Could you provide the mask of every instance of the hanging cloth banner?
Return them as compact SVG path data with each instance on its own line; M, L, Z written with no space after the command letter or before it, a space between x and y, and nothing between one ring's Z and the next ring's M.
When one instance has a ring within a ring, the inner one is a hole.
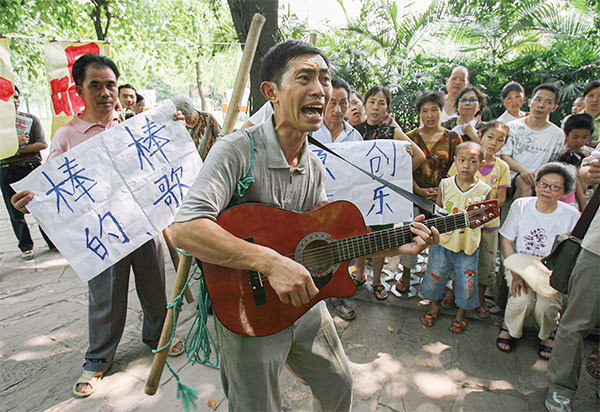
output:
M15 124L16 124L16 112L14 104L14 91L12 65L11 65L9 49L9 38L0 38L0 160L13 156L18 151L18 141Z
M99 54L108 56L109 48L108 44L101 42L88 42L84 43L78 42L59 41L57 42L50 42L45 45L46 68L51 90L51 96L53 117L52 124L52 136L59 127L69 122L75 114L82 113L85 107L83 100L77 93L75 83L72 74L73 65L80 56L86 54Z

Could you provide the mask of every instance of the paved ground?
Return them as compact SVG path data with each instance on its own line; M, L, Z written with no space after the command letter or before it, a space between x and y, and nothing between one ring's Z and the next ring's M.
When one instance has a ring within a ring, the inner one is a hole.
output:
M184 409L176 398L176 382L166 370L158 393L151 397L143 393L152 358L150 351L140 340L141 311L131 282L127 327L117 353L117 360L96 393L87 399L75 399L71 394L72 385L79 376L87 343L87 287L78 278L59 253L47 251L36 226L31 228L36 244L36 260L28 262L21 261L5 208L0 207L0 411L175 411ZM514 353L504 354L494 348L497 331L497 319L486 321L473 319L462 337L447 331L453 315L450 311L441 316L433 329L423 329L419 320L426 310L417 298L398 298L392 295L383 303L376 301L367 289L361 288L352 300L358 311L358 318L350 323L335 318L354 376L354 411L544 411L546 361L537 359L535 330L529 328ZM198 409L202 411L227 411L227 404L220 384L218 370L205 366L193 365L182 356L170 362L184 382L198 390ZM284 371L282 378L286 411L311 411L310 392ZM596 383L583 369L581 386L574 404L574 410L600 410L600 405L594 395ZM195 305L185 305L178 333L185 334L190 327ZM168 291L173 283L174 271L169 266ZM592 350L589 341L584 349L586 357ZM197 295L198 283L194 282L191 290ZM393 260L387 267L393 269L397 261ZM209 408L209 401L215 401L215 409Z

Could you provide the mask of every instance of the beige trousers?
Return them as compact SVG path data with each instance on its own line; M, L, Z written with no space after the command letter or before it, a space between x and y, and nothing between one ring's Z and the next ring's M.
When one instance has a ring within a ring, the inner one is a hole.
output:
M512 281L512 274L506 269L505 276L509 290L509 295L505 311L504 321L512 337L517 339L522 337L522 331L525 320L529 315L533 314L535 320L540 327L538 335L539 339L542 340L549 338L556 329L558 324L559 314L563 304L563 294L558 293L549 298L537 294L529 288L527 293L521 292L521 296L512 296L510 293L510 288Z

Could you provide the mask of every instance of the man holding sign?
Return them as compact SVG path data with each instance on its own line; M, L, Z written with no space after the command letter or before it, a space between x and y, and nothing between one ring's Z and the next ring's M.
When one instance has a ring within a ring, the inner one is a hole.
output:
M18 111L20 100L20 90L15 86L13 95L16 113L16 125L19 142L19 147L16 154L0 161L0 183L3 196L10 218L14 232L19 242L18 246L21 251L21 258L25 260L33 259L34 255L33 248L33 241L23 213L13 207L9 200L16 193L9 185L22 179L41 164L41 151L47 148L43 129L40 121L36 116ZM56 248L40 227L41 233L51 250Z
M261 91L273 106L274 114L264 123L223 137L214 145L175 219L173 230L175 244L185 249L203 262L262 273L283 304L305 305L319 292L308 270L297 262L269 248L237 238L216 223L215 219L233 200L238 204L255 202L268 204L295 211L304 211L327 199L322 180L325 172L321 161L306 147L307 134L319 129L323 121L323 113L332 91L329 63L320 50L309 43L290 40L273 47L263 59ZM281 398L278 381L279 373L285 364L297 376L311 387L316 410L350 411L352 402L352 378L348 362L330 315L321 300L290 326L272 335L257 337L239 335L229 330L215 317L217 342L222 361L221 376L230 411L262 410L267 411L281 411ZM415 235L414 242L380 254L418 253L433 241L439 241L438 234L416 222L412 230ZM247 183L250 175L254 181L246 191L240 191L238 182ZM250 220L261 216L249 216Z
M142 340L153 349L157 347L166 313L166 305L164 267L162 246L159 237L155 237L89 281L89 347L85 355L84 372L73 388L75 396L86 397L94 392L101 380L103 375L110 367L125 326L130 267L134 271L137 292L144 314ZM116 108L117 100L117 84L119 72L115 64L107 57L95 54L87 54L80 57L73 66L73 76L78 94L85 102L85 111L74 117L71 122L57 130L51 145L49 160L98 134L118 124ZM25 212L25 207L34 194L26 190L13 196L12 201L14 206ZM176 338L168 352L174 357L183 353L183 343Z

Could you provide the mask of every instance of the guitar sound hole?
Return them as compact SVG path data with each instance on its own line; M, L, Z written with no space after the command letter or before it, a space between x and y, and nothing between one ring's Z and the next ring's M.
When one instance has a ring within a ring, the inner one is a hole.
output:
M325 271L333 265L334 260L333 251L328 242L321 240L314 240L305 247L302 253L302 257L303 265L310 271L318 273Z

